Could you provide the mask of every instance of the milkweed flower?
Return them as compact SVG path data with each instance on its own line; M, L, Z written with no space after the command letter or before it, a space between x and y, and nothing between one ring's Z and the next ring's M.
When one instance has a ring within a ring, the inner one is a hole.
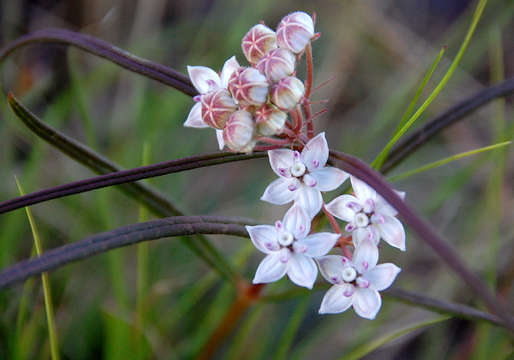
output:
M256 67L261 73L265 75L268 80L272 82L276 82L294 73L296 63L296 59L293 53L286 49L279 48L270 51L262 57L256 65Z
M405 231L401 222L396 218L397 212L385 199L376 193L376 191L364 182L353 176L350 176L352 187L355 193L355 196L347 194L339 196L329 203L326 207L329 212L336 217L349 223L344 229L352 234L354 244L357 248L364 239L370 239L376 246L381 238L392 246L405 252ZM405 198L405 192L396 192L400 197Z
M294 12L284 17L279 24L277 28L277 43L280 48L284 48L296 53L302 52L310 41L314 36L314 23L310 15L304 12L298 11L299 12Z
M250 29L245 35L242 40L242 50L249 63L255 64L267 53L272 50L277 48L276 35L274 31L262 24L257 24Z
M282 79L273 85L271 89L271 102L278 107L281 111L287 111L291 110L299 103L303 96L305 92L305 88L303 82L297 78L293 76L289 76Z
M237 152L251 152L256 143L254 138L255 126L252 116L252 114L245 110L238 110L231 115L227 122L223 131L223 138L225 143L230 150Z
M351 305L358 315L367 319L374 319L381 306L381 297L379 292L388 288L402 269L391 263L378 264L378 248L370 240L363 240L353 253L353 260L337 255L328 255L317 259L322 276L333 285L324 296L319 310L320 314L345 312Z
M228 89L240 106L260 106L266 102L269 90L269 84L265 76L258 71L257 69L248 67L241 67L232 73L228 82Z
M293 283L311 289L317 277L318 270L314 259L327 254L332 249L340 235L326 232L309 235L310 227L310 218L300 206L294 204L286 213L282 221L277 221L274 226L269 225L245 226L255 247L267 255L259 265L252 283L268 283L280 280L286 273Z
M311 219L321 210L323 200L321 192L334 190L342 184L349 176L346 172L334 167L326 166L329 151L324 131L310 140L301 152L285 149L269 150L268 155L272 169L280 177L271 183L265 190L261 200L278 205L282 205L293 201L304 209Z
M255 118L257 127L257 131L261 134L266 136L273 135L277 135L281 133L283 129L287 119L287 114L283 112L274 106L270 104L264 104L255 111Z

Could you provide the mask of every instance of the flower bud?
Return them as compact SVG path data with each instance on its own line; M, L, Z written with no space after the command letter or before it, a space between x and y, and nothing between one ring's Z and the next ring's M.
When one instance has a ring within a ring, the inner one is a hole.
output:
M258 106L266 102L269 88L269 84L264 75L261 74L257 69L245 67L241 67L232 73L228 83L228 89L239 104L243 106L253 105Z
M287 49L279 48L270 51L260 59L256 66L259 71L264 74L269 81L274 82L278 81L285 77L290 76L294 72L295 68L295 55Z
M245 56L250 63L253 64L257 63L266 53L273 49L277 48L276 37L275 32L266 26L261 24L257 24L251 28L243 38L242 41L242 49Z
M256 110L255 114L255 118L257 126L257 132L265 136L276 135L281 133L284 126L287 118L287 114L281 111L272 105L265 104Z
M205 94L200 97L200 101L202 105L202 118L205 123L214 128L222 130L230 115L237 110L237 105L231 96L228 90L224 89L217 89L219 90L212 91Z
M272 87L271 94L271 99L272 103L276 105L280 110L284 111L288 111L293 109L299 102L303 96L305 91L304 84L297 77L290 76L281 80Z
M314 35L314 25L311 16L304 12L294 12L284 17L279 24L277 28L277 43L280 48L284 48L296 53L301 53Z
M245 110L238 110L230 116L223 130L223 138L226 145L229 149L235 152L251 152L256 143L254 139L254 123L251 113Z

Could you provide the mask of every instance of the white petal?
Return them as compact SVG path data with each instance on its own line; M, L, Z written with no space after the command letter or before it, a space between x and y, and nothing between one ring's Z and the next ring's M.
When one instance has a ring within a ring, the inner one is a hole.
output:
M346 283L345 285L335 285L330 288L324 296L319 310L319 314L327 314L339 313L343 312L349 308L352 304L352 296L347 297L343 294L352 291L348 289L354 286Z
M223 150L223 149L225 145L223 135L223 131L218 129L216 129L216 135L218 143L219 149L219 150Z
M273 170L278 176L283 177L291 177L290 169L293 165L295 161L294 156L294 151L287 149L277 149L268 151L268 155L270 164Z
M397 248L405 252L405 231L403 226L401 222L397 218L390 216L384 216L385 223L380 224L376 224L384 241L385 241L392 246Z
M327 255L316 259L319 266L320 271L323 277L329 282L333 284L343 284L342 273L345 266L349 265L349 260L342 256L336 255Z
M376 266L376 267L365 273L364 277L369 281L372 287L376 290L381 291L387 289L393 282L398 274L402 270L394 264L390 263L384 263Z
M291 281L300 286L312 289L317 276L317 268L315 263L313 259L302 254L298 254L294 253L288 262L288 268L287 273Z
M287 272L288 264L287 262L282 261L280 252L275 252L268 255L263 259L259 265L254 278L253 281L254 284L261 283L267 283L276 281L282 278L285 274Z
M228 85L228 81L233 72L240 67L239 63L237 61L235 56L233 56L227 60L224 64L221 73L221 86L226 89Z
M310 230L310 219L304 209L298 205L295 204L288 210L284 216L283 221L284 227L288 232L292 233L295 239L302 239L306 237Z
M316 188L321 191L331 191L339 187L349 176L346 172L334 167L324 167L318 170L313 170L310 174L316 181Z
M353 257L352 261L354 265L358 272L362 274L369 270L373 269L376 265L378 261L378 249L376 245L369 240L366 239L359 242L359 244L356 248Z
M377 196L375 202L376 202L375 209L376 213L378 213L384 215L395 216L397 215L397 211L381 196L377 194ZM403 200L405 199L405 192L397 191L395 189L395 193Z
M380 234L376 226L372 224L364 228L359 228L355 229L352 233L352 239L355 247L359 247L360 242L370 240L373 244L378 245L380 238Z
M186 127L199 128L205 128L210 126L203 121L202 116L202 107L200 102L197 102L192 108L189 114L187 119L184 123L185 128Z
M377 195L375 190L368 185L363 181L353 176L350 176L352 187L358 199L363 203L368 199L371 199L375 201Z
M360 201L355 197L351 195L346 195L346 194L337 197L329 203L326 207L329 212L336 217L342 220L349 222L353 221L355 216L355 211L351 209L348 205L352 203L360 204Z
M308 236L306 238L297 242L307 247L305 255L312 257L318 257L326 255L334 246L340 236L339 234L324 232L320 233L316 233Z
M256 226L245 226L250 236L251 240L258 250L264 253L268 254L272 252L280 250L280 246L278 242L278 234L277 230L274 226L266 225L260 225Z
M295 203L299 205L304 208L311 220L321 209L323 201L320 191L314 188L302 184L295 192Z
M307 143L302 151L301 156L302 160L309 170L309 171L313 171L320 168L324 167L328 159L329 152L327 143L324 131L313 138Z
M282 205L290 202L294 199L298 190L292 191L288 189L288 185L292 182L288 179L284 178L278 178L269 184L261 198L261 200L277 205Z
M360 316L367 319L374 319L379 310L381 306L381 298L378 291L367 288L356 288L353 297L353 307L356 313Z
M204 94L217 88L221 87L221 81L217 73L213 70L207 67L201 66L187 66L188 73L191 80L194 86L200 94Z

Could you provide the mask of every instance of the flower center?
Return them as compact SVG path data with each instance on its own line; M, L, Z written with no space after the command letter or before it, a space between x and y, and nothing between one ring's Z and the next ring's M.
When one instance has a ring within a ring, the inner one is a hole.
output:
M278 240L279 244L280 244L283 246L288 246L292 244L294 240L294 238L292 234L288 232L283 232L279 235Z
M354 221L357 227L365 227L369 224L369 220L368 216L363 213L359 213L355 215Z
M344 281L349 283L355 280L357 276L357 274L356 270L352 267L347 267L345 268L344 268L342 273L342 277Z
M291 169L291 174L295 177L300 177L304 175L306 170L306 169L305 165L301 162L295 162Z

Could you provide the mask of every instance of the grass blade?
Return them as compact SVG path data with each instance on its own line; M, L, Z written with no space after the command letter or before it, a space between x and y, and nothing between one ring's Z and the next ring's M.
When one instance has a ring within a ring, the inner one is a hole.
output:
M274 359L280 360L287 359L287 356L293 342L295 335L299 328L307 310L310 300L310 296L305 296L296 306L296 308L289 321L284 332L283 333L278 344L277 352L276 353Z

